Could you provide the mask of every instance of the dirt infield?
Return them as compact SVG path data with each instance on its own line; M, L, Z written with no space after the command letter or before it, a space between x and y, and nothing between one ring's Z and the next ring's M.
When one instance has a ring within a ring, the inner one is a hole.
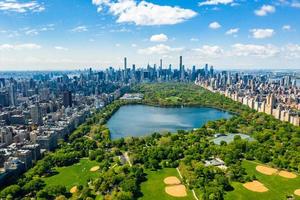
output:
M277 173L278 171L277 169L265 166L259 165L257 167L256 165L256 170L261 173L267 175L273 175Z
M181 185L177 185L169 186L165 187L165 192L171 196L176 197L186 197L187 195L186 187L184 185L180 184Z
M95 172L95 171L99 170L100 167L99 166L95 166L90 169L91 172Z
M168 185L176 185L181 184L181 182L178 178L174 176L169 176L171 177L168 177L164 179L164 183Z
M277 174L280 176L286 178L292 179L297 177L297 175L293 173L286 171L281 171Z
M75 186L70 189L70 193L72 193L72 194L77 192L78 191L77 186Z
M298 189L294 191L294 194L298 196L300 196L300 189Z
M244 187L249 190L255 192L266 192L268 191L268 187L267 189L263 184L258 181L254 181L250 182L243 184Z

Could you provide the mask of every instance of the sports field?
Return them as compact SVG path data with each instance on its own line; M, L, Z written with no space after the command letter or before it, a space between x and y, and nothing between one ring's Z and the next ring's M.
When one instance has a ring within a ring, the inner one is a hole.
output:
M226 194L225 200L254 200L252 199L259 200L285 200L287 196L293 194L296 189L300 189L300 177L298 174L297 178L285 178L278 175L269 175L263 174L257 171L256 167L261 164L255 162L249 161L243 161L243 165L246 169L247 173L252 176L255 175L259 182L261 182L269 190L265 192L253 192L245 188L242 183L237 183L235 182L231 184L234 186L235 190ZM294 196L296 200L300 200L300 197Z
M165 168L158 171L146 171L147 175L147 181L142 183L141 186L141 190L143 194L143 196L138 200L194 200L194 198L191 191L187 189L187 196L185 197L173 197L167 194L165 190L165 189L168 185L164 184L164 179L168 177L177 177L180 181L180 178L175 168Z
M95 161L91 161L88 159L81 159L80 162L70 166L66 167L62 167L56 168L58 174L54 175L55 176L48 177L43 179L47 185L62 185L66 186L67 190L69 191L73 186L84 185L87 183L88 179L93 178L97 176L97 172L93 172L89 170L95 166L97 166L97 162Z

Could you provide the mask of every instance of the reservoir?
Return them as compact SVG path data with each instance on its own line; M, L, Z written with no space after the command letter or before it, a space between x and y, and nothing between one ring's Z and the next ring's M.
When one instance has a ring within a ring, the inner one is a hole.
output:
M111 138L114 139L124 137L134 136L135 137L149 135L155 132L175 132L178 130L190 130L194 128L199 128L205 124L209 121L221 119L226 119L232 116L230 113L222 111L217 109L204 107L197 107L169 108L157 107L142 105L127 105L121 107L109 120L107 124L111 134Z

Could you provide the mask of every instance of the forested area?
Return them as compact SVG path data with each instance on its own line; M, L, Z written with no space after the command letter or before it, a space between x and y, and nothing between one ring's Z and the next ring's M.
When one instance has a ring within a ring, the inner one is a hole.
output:
M241 164L243 159L254 160L291 171L300 172L300 128L277 120L271 116L253 111L239 103L233 101L219 94L213 93L191 84L166 83L164 84L147 84L135 86L131 91L144 93L144 100L139 102L116 101L97 112L75 131L69 137L66 141L61 141L57 151L49 153L32 168L23 175L16 183L5 188L1 192L1 197L9 199L29 199L33 197L40 199L64 199L68 198L79 199L94 199L98 194L107 199L116 199L120 200L135 199L143 195L140 190L140 183L146 180L144 170L157 170L167 167L179 167L189 188L199 190L203 199L223 199L227 191L232 191L231 181L243 182L256 179L256 177L249 176ZM123 138L111 141L109 131L105 125L107 121L120 106L130 103L140 103L158 106L208 106L223 109L237 114L227 120L212 121L197 129L189 131L183 131L179 130L175 133L160 134L156 133L145 137L135 138ZM84 185L78 187L79 191L74 195L70 194L62 183L56 187L48 187L41 178L55 174L54 167L69 166L79 161L83 157L98 161L100 168L98 176ZM248 134L256 140L251 142L235 137L233 142L228 144L223 141L220 146L213 143L212 139L215 133L241 133ZM212 166L206 167L203 162L211 158L221 158L228 168L224 170ZM122 164L118 158L124 152L128 152L132 165Z

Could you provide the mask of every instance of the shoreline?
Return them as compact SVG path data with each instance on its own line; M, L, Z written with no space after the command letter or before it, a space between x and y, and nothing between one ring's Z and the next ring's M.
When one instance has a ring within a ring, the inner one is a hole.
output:
M186 105L182 106L176 105L164 105L164 106L156 104L146 103L141 101L137 101L133 102L121 100L121 104L114 109L111 113L110 117L106 119L104 124L109 131L109 136L110 140L117 140L123 138L131 138L129 137L137 138L151 136L151 135L156 133L160 134L169 133L178 133L176 132L180 130L189 131L201 128L206 125L208 121L203 124L203 125L199 127L195 127L187 130L181 129L177 129L175 132L171 131L167 131L161 132L163 131L157 131L149 133L148 133L145 135L135 136L131 136L129 135L125 137L113 138L112 139L111 132L108 126L108 122L119 109L124 106L147 106L157 108L203 108L214 109L221 112L230 114L231 115L230 118L237 114L236 113L228 111L227 110L211 106L195 105ZM229 120L226 118L220 118L219 120L223 119L224 120Z

